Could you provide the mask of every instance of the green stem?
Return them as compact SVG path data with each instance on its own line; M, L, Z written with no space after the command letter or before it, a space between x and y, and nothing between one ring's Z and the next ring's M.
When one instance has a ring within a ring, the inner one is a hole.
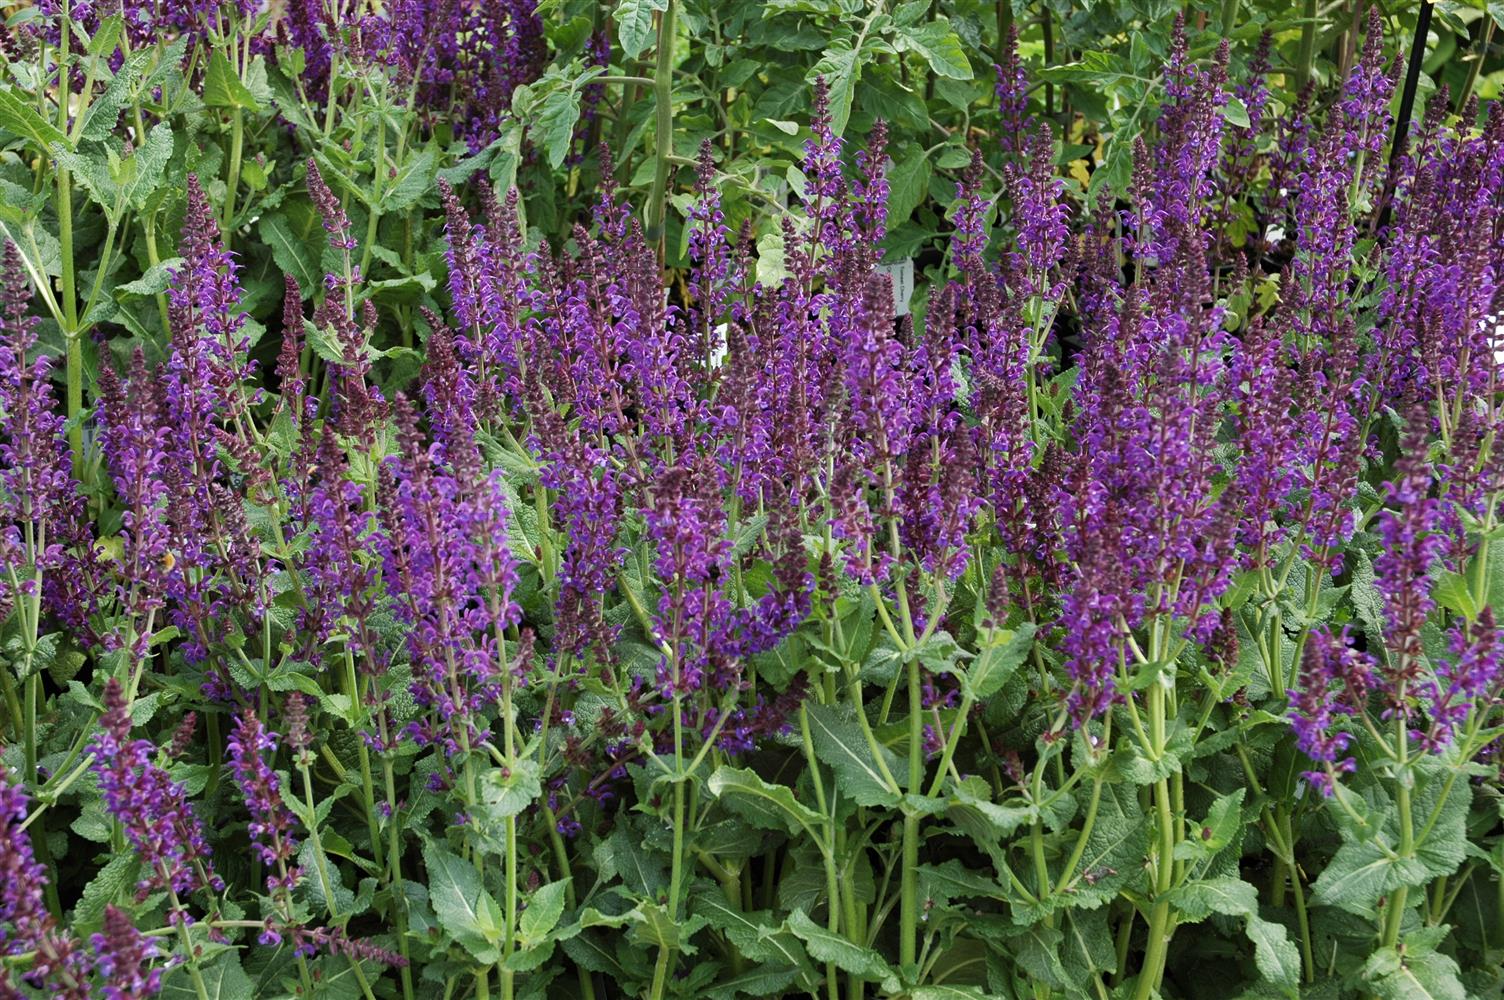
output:
M1295 860L1293 828L1286 803L1282 803L1276 808L1275 821L1280 827L1282 847L1289 855L1287 860L1290 873L1290 882L1295 902L1297 918L1301 939L1301 949L1304 975L1307 982L1315 982L1315 966L1311 931L1305 893L1298 864Z
M168 889L173 911L181 919L175 920L178 936L183 949L185 961L192 980L198 1000L209 1000L207 988L198 966L198 960L188 931L187 920L183 919L184 909L175 890Z
M900 887L900 962L905 965L912 965L917 959L918 899L917 872L919 857L919 815L906 809L902 829L902 863ZM909 729L908 791L919 794L924 776L922 694L919 660L913 656L908 665Z
M389 755L384 754L382 761L387 800L391 812L389 820L388 869L391 874L391 883L399 950L404 959L408 959L407 926L407 893L401 865L401 826L398 813L394 769ZM414 1000L410 961L401 967L400 972L404 1000ZM388 746L386 723L384 714L378 716L382 745Z
M591 78L590 83L604 85L615 85L654 86L655 82L653 78L638 76L621 76L603 75Z
M1315 54L1318 5L1316 0L1305 0L1302 12L1302 23L1296 70L1296 78L1297 90L1304 87L1311 78Z
M357 743L366 817L372 853L378 869L383 868L382 843L376 813L373 775L369 757L369 752L365 739L359 739ZM353 654L347 648L346 655L346 676L347 694L351 701L352 711L359 711L363 706L363 699L354 664Z
M75 474L79 476L83 467L83 430L81 416L83 408L83 379L82 346L78 331L78 320L75 266L73 252L73 221L70 171L60 167L57 171L57 194L55 202L59 226L62 304L65 322L63 333L66 344L66 385L68 436Z
M1397 800L1400 823L1400 839L1398 851L1400 859L1409 859L1414 851L1414 825L1412 811L1411 790L1405 780L1407 776L1403 773L1408 761L1408 745L1407 719L1404 712L1397 712L1395 721L1396 757L1401 773L1397 784ZM1394 948L1398 942L1407 903L1408 886L1400 886L1389 896L1386 906L1382 931L1382 947ZM1403 683L1400 692L1400 701L1404 698Z
M231 147L229 164L226 182L226 194L221 227L225 250L229 250L232 242L237 190L239 185L243 154L244 134L243 111L238 106L233 112L231 124Z
M667 5L660 17L655 74L653 82L656 106L655 159L654 179L648 203L647 241L658 245L661 257L665 251L665 224L670 164L669 158L673 151L673 135L672 78L676 21L676 0L667 0Z
M322 849L319 826L316 822L310 822L308 826L309 837L314 849L315 865L331 920L337 921L339 917L335 895L327 867L327 859ZM311 817L316 817L315 804L311 776L307 765L299 763L299 769L304 789L305 803Z
M1162 777L1154 785L1152 794L1156 811L1159 841L1155 858L1154 904L1150 913L1146 954L1134 995L1135 1000L1149 1000L1158 990L1162 979L1170 939L1174 929L1174 921L1167 895L1175 881L1175 863L1174 859L1175 827L1171 792L1168 780ZM1163 757L1166 745L1166 688L1156 680L1148 691L1148 710L1150 725L1150 758L1157 761ZM1162 654L1161 644L1156 641L1150 649L1156 663Z
M1467 103L1475 87L1493 37L1496 25L1492 16L1483 17L1484 27L1476 59L1472 61L1468 74L1458 94L1456 106L1459 113ZM1472 128L1473 122L1461 122L1462 128Z

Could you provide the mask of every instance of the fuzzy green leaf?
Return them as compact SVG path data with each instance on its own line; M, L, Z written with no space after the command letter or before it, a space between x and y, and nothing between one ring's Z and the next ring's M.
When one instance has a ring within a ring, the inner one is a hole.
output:
M43 152L49 152L54 144L72 148L67 136L47 121L32 107L24 102L8 89L0 89L0 127L30 141Z
M160 1000L250 1000L257 995L255 984L242 968L238 954L233 951L225 951L205 963L199 970L205 991L200 993L187 968L181 967L170 970L164 977Z
M705 918L710 926L724 935L745 959L814 974L805 946L786 926L774 922L772 914L766 911L741 911L733 908L719 894L707 892L696 896L691 907L693 913Z
M810 703L807 708L810 731L817 758L834 770L838 788L861 806L895 806L900 797L891 789L858 722L834 707ZM885 748L878 745L889 774L894 774L899 766L897 757Z
M207 107L238 109L255 112L261 109L255 96L242 82L222 50L216 49L211 55L205 75L203 99Z
M807 77L811 82L823 75L829 91L829 109L832 133L839 136L843 133L849 118L856 84L860 78L864 56L862 51L851 48L849 41L842 40L827 50Z
M709 1000L730 1000L742 994L759 998L783 996L800 974L796 968L769 963L717 982L703 989L703 995Z
M488 821L497 821L520 814L539 798L542 792L539 767L536 761L530 758L515 760L510 774L504 776L500 769L485 770L481 782L481 805Z
M802 910L794 910L788 920L788 928L805 943L812 958L819 962L833 963L840 969L853 975L880 982L891 977L892 973L887 964L876 951L855 944L817 924Z
M541 943L557 924L563 912L569 878L546 884L532 893L518 923L520 942L523 947L532 947Z
M545 151L551 168L559 168L567 154L580 113L580 96L572 87L565 86L551 90L533 110L528 129L530 137L534 143Z
M816 830L824 825L825 817L799 802L790 787L767 783L753 771L723 765L712 774L707 784L711 794L725 801L728 807L759 828L781 830L795 836L803 832L813 836Z
M967 669L963 679L963 688L973 700L980 702L997 693L1028 656L1034 640L1035 626L1031 623L1025 623L1016 630L1000 629L990 633L986 643Z
M499 961L503 927L503 915L500 907L483 885L475 866L436 844L428 844L423 851L425 865L428 871L430 901L439 923L451 938L479 962L490 964Z
M1402 886L1420 886L1430 880L1425 867L1417 858L1399 858L1388 844L1377 840L1364 841L1348 841L1341 846L1314 883L1312 900L1316 905L1334 906L1358 915L1371 915L1384 895Z
M1288 990L1297 987L1301 973L1301 959L1295 944L1290 940L1286 927L1251 914L1247 918L1245 927L1247 935L1255 947L1255 964L1263 978L1268 982Z
M1381 949L1370 956L1361 973L1374 995L1381 1000L1468 1000L1469 994L1459 978L1460 969L1453 959L1426 944L1416 947L1407 939L1404 953L1392 948Z
M262 217L258 223L258 233L263 243L270 247L274 262L280 270L294 277L304 294L311 294L322 282L319 252L309 241L297 235L292 224L286 216L281 214L273 214Z

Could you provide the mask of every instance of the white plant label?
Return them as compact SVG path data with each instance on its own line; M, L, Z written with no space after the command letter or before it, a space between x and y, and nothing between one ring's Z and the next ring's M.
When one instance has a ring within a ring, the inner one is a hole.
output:
M908 315L910 302L914 289L914 262L911 257L893 264L877 266L876 271L887 275L890 279L892 288L894 317Z

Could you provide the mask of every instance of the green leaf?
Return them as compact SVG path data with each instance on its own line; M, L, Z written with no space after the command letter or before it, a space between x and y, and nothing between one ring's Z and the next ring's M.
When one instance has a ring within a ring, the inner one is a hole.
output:
M1435 950L1434 946L1414 947L1408 939L1403 954L1393 948L1381 949L1370 956L1361 974L1378 1000L1468 1000L1470 995L1459 979L1460 969L1452 958Z
M525 948L539 945L554 928L562 915L565 903L566 890L570 880L568 878L546 884L532 893L518 923L520 945Z
M297 236L288 218L281 214L262 216L258 224L258 232L263 243L270 247L274 261L279 269L295 278L304 294L310 294L318 288L322 281L319 252L308 241Z
M125 163L133 166L133 175L121 183L126 196L138 211L146 207L147 200L160 186L173 151L173 135L170 127L165 121L152 126L145 141Z
M1018 965L1031 978L1057 988L1065 988L1070 984L1069 975L1060 958L1064 934L1057 928L1036 922L1010 931L1009 941Z
M434 149L430 147L426 147L405 159L395 179L383 189L378 205L382 212L390 213L404 210L414 204L422 195L433 187L437 160Z
M204 104L210 107L246 110L256 112L261 108L254 95L242 82L222 50L217 49L212 52L205 76L203 94Z
M943 984L919 987L904 994L911 1000L1000 1000L996 994L989 993L976 986L968 986Z
M336 912L347 915L351 912L356 900L355 894L343 885L338 868L328 858L311 839L303 842L299 850L298 863L305 875L299 882L299 892L304 895L315 911L325 910L332 914ZM311 827L319 823L323 817L307 817L306 806L298 811L305 824ZM328 892L335 898L331 900L326 897L324 885L325 875L329 881Z
M1169 895L1172 905L1186 922L1199 922L1214 913L1228 916L1245 918L1245 932L1255 947L1255 964L1266 981L1284 988L1293 988L1298 984L1301 971L1299 955L1283 924L1264 920L1259 916L1257 891L1252 885L1237 878L1225 877L1189 882L1172 889Z
M810 703L806 707L812 740L817 758L832 768L836 776L837 787L861 806L895 806L900 797L888 784L857 720L834 707ZM889 774L893 774L899 766L897 757L879 744Z
M76 152L59 148L53 153L58 163L72 172L76 180L110 219L118 222L125 211L133 207L140 209L145 207L150 196L161 185L165 169L172 156L173 142L170 126L164 122L154 126L141 146L127 156L122 156L123 146L112 137L103 148L91 145L87 152Z
M52 145L57 144L71 150L72 145L67 136L47 121L31 106L23 102L8 89L0 89L0 127L30 141L44 153L50 153Z
M974 701L981 702L999 691L1028 656L1032 647L1035 631L1034 623L1024 623L1016 631L1004 629L990 631L985 644L964 675L963 688Z
M941 16L916 28L901 30L897 39L899 49L917 52L922 56L937 75L951 79L968 80L974 75L959 37L951 28L948 18Z
M1228 123L1240 128L1247 129L1251 124L1246 106L1240 99L1234 96L1228 96L1226 102L1222 108L1222 115Z
M1263 978L1270 983L1292 990L1298 986L1301 973L1301 959L1295 944L1290 940L1285 925L1265 920L1251 913L1246 920L1245 931L1255 947L1255 964Z
M1089 909L1104 905L1116 897L1119 892L1144 878L1143 860L1148 850L1150 823L1140 808L1137 796L1132 788L1124 785L1105 785L1102 790L1096 822L1093 826L1077 872L1072 874L1072 905Z
M580 113L580 97L573 87L564 86L551 90L532 111L528 131L533 143L545 151L551 168L559 168L567 154Z
M769 911L742 911L732 908L719 893L705 892L694 897L691 910L706 919L709 925L724 935L745 959L756 962L763 962L814 974L804 945L784 924L775 923Z
M1402 886L1418 886L1430 881L1424 866L1416 858L1405 859L1398 857L1385 841L1378 838L1366 841L1351 840L1341 845L1313 885L1312 901L1318 905L1333 906L1361 916L1373 915L1380 898Z
M676 921L669 913L665 906L648 900L641 900L636 907L626 915L630 924L628 938L639 945L648 945L656 949L676 949L682 954L693 954L696 949L690 942L691 937L707 922L702 916Z
M1476 619L1480 610L1472 595L1468 580L1459 574L1451 571L1444 571L1440 576L1435 586L1433 596L1437 603L1471 621Z
M1172 905L1187 922L1199 922L1214 913L1230 916L1246 916L1257 912L1257 891L1251 884L1235 878L1217 878L1189 882L1171 889L1167 895Z
M496 821L520 814L539 798L542 792L539 766L533 758L523 758L515 761L510 774L504 775L500 769L489 769L483 775L481 782L481 804L488 820Z
M730 1000L742 994L759 998L783 996L799 975L799 971L793 967L769 963L728 978L718 980L703 989L703 996L710 1000Z
M160 1000L252 1000L257 994L255 984L242 968L238 955L233 949L221 953L201 967L200 973L205 989L201 995L186 966L172 968L164 977Z
M891 977L892 973L887 964L876 951L855 944L817 924L802 910L795 909L788 918L789 929L806 943L810 956L818 962L832 963L845 972L870 980L881 981Z
M836 45L826 51L807 76L810 82L823 75L829 90L829 104L832 132L838 136L842 134L849 119L855 87L860 77L862 62L862 53L850 47L849 41L839 40Z
M109 57L118 46L119 39L123 29L123 17L117 13L101 21L90 39L87 51L89 56L93 58Z
M1068 912L1064 928L1060 956L1061 964L1070 982L1083 984L1089 982L1094 974L1114 972L1118 966L1106 907L1093 910L1073 909Z
M429 876L428 886L432 907L439 922L449 936L479 962L489 964L499 961L501 954L500 947L503 934L503 915L500 907L482 884L480 876L473 865L436 844L425 845L423 856Z
M594 853L594 860L602 878L607 879L619 875L634 895L653 895L668 884L668 878L661 863L642 846L641 838L627 825L619 825L609 837L597 844Z
M1359 551L1353 571L1353 579L1349 594L1349 599L1374 649L1382 645L1387 618L1382 594L1378 590L1372 562L1366 553Z
M117 854L90 880L74 910L72 925L75 932L85 937L102 926L105 905L115 902L128 894L127 889L133 889L139 875L140 863L133 853Z
M121 66L100 95L91 102L85 114L79 134L81 140L104 140L112 133L119 119L121 111L130 100L131 93L147 62L155 55L152 49L143 49L131 54Z
M991 801L991 790L984 779L974 776L953 785L946 800L946 818L955 823L984 848L1001 843L1009 838L1022 826L1033 821L1038 813L1026 805L1003 805Z
M906 222L926 197L932 169L926 152L916 144L908 143L903 147L888 174L889 190L887 223L890 230Z
M1220 797L1213 803L1203 823L1192 828L1187 839L1177 844L1175 850L1176 860L1204 860L1214 856L1230 844L1240 828L1240 807L1246 791L1240 788L1234 792Z
M722 765L709 777L708 788L712 795L725 799L727 806L745 819L762 829L782 830L796 836L802 831L812 836L825 822L824 816L798 802L791 787L768 784L753 771Z
M628 59L635 59L645 51L654 38L653 13L667 10L668 0L622 0L611 14L618 25L618 36L623 52Z
M943 904L958 898L980 898L1003 899L1007 898L1001 887L995 880L964 866L959 860L951 859L938 866L921 864L916 872L920 896Z
M1411 804L1417 816L1435 817L1427 821L1429 827L1416 846L1416 855L1429 880L1450 875L1466 860L1469 840L1467 833L1467 817L1473 796L1473 783L1467 780L1448 782L1448 769L1433 759L1423 759L1422 768L1430 772L1428 777L1418 788Z

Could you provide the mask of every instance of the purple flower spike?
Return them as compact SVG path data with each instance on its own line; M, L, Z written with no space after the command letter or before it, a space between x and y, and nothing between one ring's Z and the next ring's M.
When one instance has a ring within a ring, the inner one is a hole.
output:
M1368 695L1374 684L1375 670L1371 657L1352 648L1346 630L1335 635L1325 626L1310 633L1302 659L1299 687L1294 691L1290 714L1299 749L1318 764L1330 764L1337 773L1350 773L1356 769L1355 759L1343 756L1353 737L1338 726L1340 719L1363 711ZM1312 786L1326 795L1333 794L1332 776L1326 769L1302 773Z
M35 859L29 836L21 827L29 812L30 802L23 788L0 775L0 950L9 955L30 951L34 953L23 974L24 980L62 1000L89 1000L90 994L87 982L87 959L73 936L55 922L44 901L44 890L49 880L47 870ZM23 997L9 978L9 966L0 965L0 996Z
M224 883L212 872L209 849L200 823L188 802L185 789L152 760L156 749L148 740L130 740L131 719L120 682L111 677L104 691L105 714L100 718L100 730L88 749L95 759L93 766L107 812L118 821L149 874L138 885L138 894L143 895L162 887L183 895L201 888L223 889Z
M159 955L157 946L137 930L127 914L108 903L105 908L103 931L92 936L91 941L95 954L95 970L104 983L103 994L106 1000L144 1000L160 992L163 972L161 968L148 968L150 962Z
M36 345L36 318L28 314L30 291L20 252L13 243L5 243L2 299L0 310L0 621L18 598L56 597L48 603L73 610L64 616L80 627L90 604L85 594L67 586L59 571L76 563L65 543L76 539L87 552L91 531L71 469L72 458L50 381L50 358L28 358ZM21 594L12 593L11 579L20 579Z
M268 891L292 890L301 872L296 866L287 866L296 853L298 842L293 834L294 818L282 798L279 777L266 762L263 755L266 751L276 752L277 744L276 735L267 729L251 710L245 710L240 715L228 745L232 766L251 816L249 830L254 847L265 864L273 870L266 880Z

